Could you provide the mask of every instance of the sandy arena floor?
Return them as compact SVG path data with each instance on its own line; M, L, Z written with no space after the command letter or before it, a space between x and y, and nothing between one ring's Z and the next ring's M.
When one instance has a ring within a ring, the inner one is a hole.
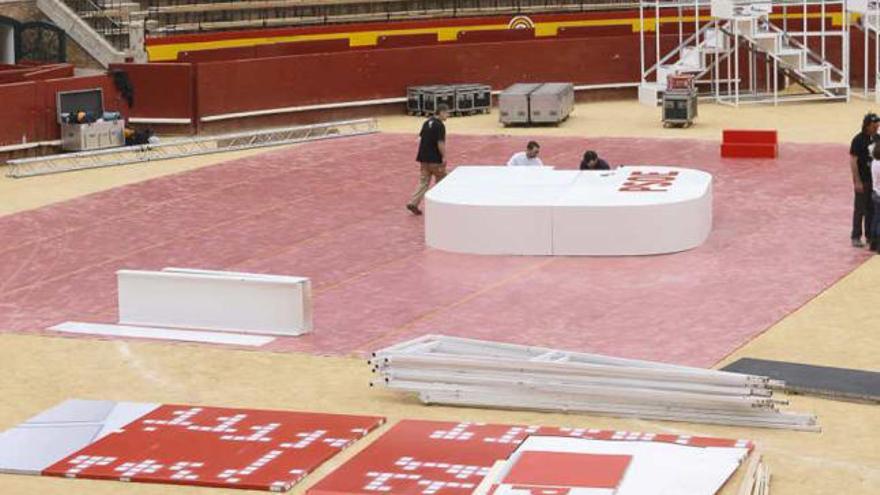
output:
M880 415L876 406L791 396L792 409L816 412L824 429L821 434L568 415L420 406L414 398L368 388L369 372L362 359L220 349L195 345L124 341L106 341L1 333L0 362L6 371L0 380L5 399L0 406L0 428L7 428L62 400L71 397L382 414L392 421L403 418L426 418L518 422L664 432L669 431L754 439L761 445L774 472L773 493L794 495L840 493L856 495L875 493L880 485ZM519 136L622 137L634 136L718 140L722 128L779 128L783 143L834 143L843 147L858 129L861 115L872 106L857 100L848 104L822 104L732 109L704 104L696 127L685 130L661 129L657 112L632 102L590 103L579 106L573 119L558 129L499 129L493 115L449 120L450 134L506 134ZM880 261L866 256L867 262L727 357L724 362L748 356L879 371L880 326ZM161 176L200 168L243 156L259 156L259 152L222 156L207 156L158 164L89 171L30 179L0 179L0 214L10 214ZM212 489L0 475L0 494L99 494L236 493ZM831 164L814 165L805 156L804 167L817 167L831 189L844 194L849 178L844 147L837 174ZM291 493L299 493L369 442L368 438L312 475ZM419 119L398 117L380 120L383 131L417 132ZM15 266L20 257L6 256L0 266ZM736 493L737 478L722 491L726 495ZM16 243L15 232L7 231L3 239ZM838 160L834 155L823 155L822 162ZM766 279L771 280L777 275L767 268ZM793 270L780 262L777 270Z

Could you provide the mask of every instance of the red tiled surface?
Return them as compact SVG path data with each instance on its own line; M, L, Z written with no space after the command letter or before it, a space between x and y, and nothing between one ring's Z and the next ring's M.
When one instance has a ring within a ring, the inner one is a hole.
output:
M529 435L559 436L610 441L650 441L702 447L710 446L752 448L752 442L743 440L590 429L582 428L576 429L555 427L411 420L402 420L360 452L306 491L306 495L368 495L386 492L410 495L459 495L473 492L495 462L507 459Z
M59 461L45 470L44 475L78 478L98 479L280 491L286 491L320 465L385 421L379 417L173 405L164 405L138 420Z
M647 258L492 257L446 253L424 247L422 221L402 208L417 183L414 136L385 134L318 142L123 187L0 219L0 330L38 331L66 320L115 322L115 270L122 268L155 269L176 266L311 276L314 289L315 332L304 337L279 339L267 349L335 354L363 352L428 332L516 342L702 366L710 366L806 302L865 260L868 253L849 247L851 196L843 145L781 145L780 160L720 159L717 142L686 140L541 138L543 160L561 168L575 168L584 149L596 149L613 164L659 164L701 168L716 176L714 228L707 244L688 252ZM451 136L448 144L453 164L502 163L525 144L521 137Z

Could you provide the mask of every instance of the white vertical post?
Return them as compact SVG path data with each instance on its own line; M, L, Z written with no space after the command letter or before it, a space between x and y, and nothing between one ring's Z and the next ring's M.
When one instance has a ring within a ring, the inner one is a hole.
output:
M826 35L825 31L826 15L826 7L825 0L821 0L820 19L820 28L821 50L821 54L823 61L827 58L826 55ZM846 17L846 13L844 11L844 17Z
M720 53L716 51L715 55L716 59L713 67L713 71L714 75L712 83L716 103L720 101L720 84L719 80L720 74L719 69L720 63L718 60ZM716 42L720 45L720 38L721 34L718 29L719 23L717 19L713 19L712 22L715 33L716 38Z
M749 50L749 66L748 64L750 77L749 80L749 91L756 94L755 87L755 83L756 79L754 58L755 52L754 50Z
M848 8L848 0L843 0L842 6L843 16L843 29L845 38L842 47L842 58L844 78L846 86L846 101L849 101L851 92L850 67L850 62L849 58L850 54L850 37L851 33L850 28L850 18Z
M659 63L661 59L660 52L660 0L656 0L655 5L655 64L657 64L657 69L656 73L658 74L657 80L659 85Z
M734 103L738 108L739 98L740 83L739 62L739 41L738 24L736 21L733 26L735 26L734 31L735 36L734 43L735 48L734 53L734 70L735 74L734 89ZM754 19L751 21L754 22Z
M778 61L774 56L773 61L773 102L774 106L778 106Z
M677 7L677 21L678 25L679 45L683 44L683 13L682 6L679 4Z
M640 1L639 8L639 17L640 39L640 59L641 81L643 83L645 83L646 70L645 65L645 38L644 5L644 1Z
M782 12L783 18L783 31L788 32L787 21L787 5L783 4L782 8L783 10L783 14Z
M802 34L803 42L804 46L808 48L807 33L808 14L807 7L807 0L802 0L802 15L803 13L802 22Z
M868 32L869 30L867 22L867 12L862 17L864 37L863 47L864 51L863 63L864 67L864 95L867 99L869 92L869 36ZM846 18L844 22L849 21Z

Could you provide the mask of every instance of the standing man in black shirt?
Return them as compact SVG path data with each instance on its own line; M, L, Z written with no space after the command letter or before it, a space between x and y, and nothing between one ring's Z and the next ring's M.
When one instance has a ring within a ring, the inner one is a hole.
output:
M448 107L444 104L439 104L434 115L424 122L420 132L420 141L416 161L420 163L420 179L418 188L407 205L407 209L415 215L422 215L419 205L430 186L430 180L433 175L436 184L446 176L446 170L445 127L444 122L448 116Z
M862 240L863 226L866 241L871 242L876 234L871 231L874 212L873 203L871 197L872 188L871 161L869 146L878 141L877 132L880 125L880 116L873 113L868 113L863 120L861 132L852 139L850 150L850 165L854 188L854 208L851 238L853 247L865 247Z

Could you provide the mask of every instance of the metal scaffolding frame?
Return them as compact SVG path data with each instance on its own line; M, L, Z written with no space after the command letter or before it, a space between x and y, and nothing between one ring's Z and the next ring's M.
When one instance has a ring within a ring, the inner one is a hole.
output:
M877 90L880 79L880 4L875 0L850 0L848 6L847 17L859 16L859 26L863 32L863 90L861 96L867 99L871 98L872 91L875 102L880 102L880 94ZM872 76L870 69L871 56L869 48L873 39L874 47L873 65L874 71ZM848 23L852 24L849 18Z
M370 118L254 131L171 140L161 143L114 148L85 152L67 153L8 161L8 177L18 178L81 170L164 160L199 155L298 143L317 140L362 135L378 132L377 120Z
M664 89L667 73L680 72L692 74L698 87L710 87L711 97L718 103L735 106L748 103L774 103L795 100L849 100L849 24L846 20L847 0L641 0L640 5L640 100L648 104L655 103ZM800 94L779 91L779 75L803 87L804 92ZM839 36L839 64L830 63L828 39ZM663 35L678 34L678 46L664 55L661 45ZM826 25L829 13L841 12L843 20L839 29L828 29ZM789 17L799 17L802 21L800 31L789 31ZM817 14L821 19L818 30L810 31L807 20ZM765 73L763 88L759 88L758 73L761 69ZM653 44L645 34L654 24ZM740 66L744 53L748 62L748 72ZM685 31L693 24L693 32L686 38ZM667 33L663 32L664 24L673 26Z

